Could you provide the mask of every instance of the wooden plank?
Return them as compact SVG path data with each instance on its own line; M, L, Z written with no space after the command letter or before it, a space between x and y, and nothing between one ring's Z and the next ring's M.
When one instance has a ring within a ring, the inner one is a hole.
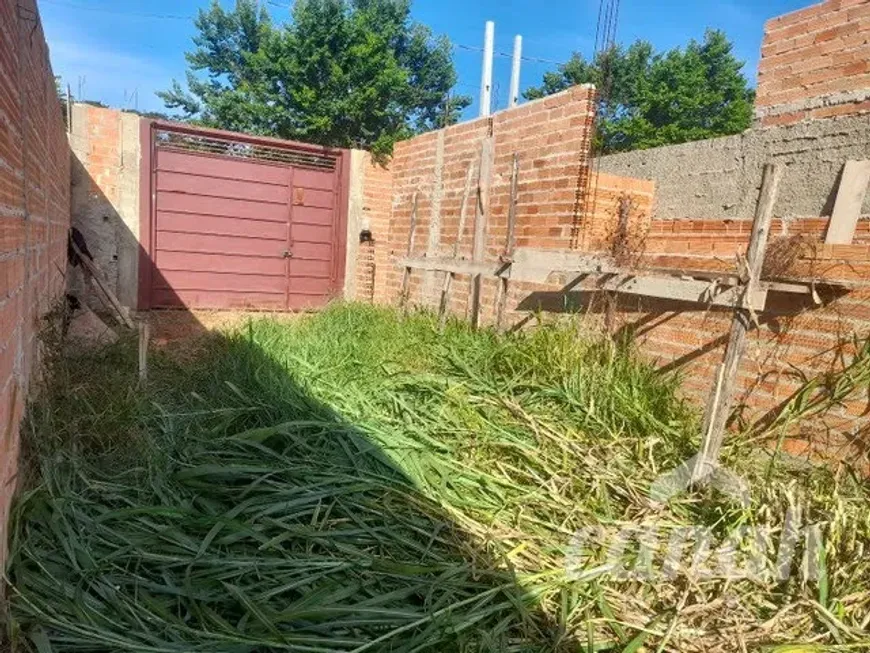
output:
M478 275L492 277L498 276L505 266L497 262L477 262L466 259L458 259L438 257L429 258L425 257L411 257L398 260L399 266L415 270L444 272L453 274Z
M410 220L407 248L407 256L410 258L413 252L417 222L417 217L418 199L419 193L415 193L413 199L412 210ZM400 299L400 307L406 310L408 298L412 267L406 265L404 271Z
M753 313L745 308L737 308L735 312L723 362L717 375L717 381L711 393L704 416L701 448L691 477L694 484L709 478L718 465L719 453L724 439L726 424L731 413L740 363L746 348L746 335L752 325ZM746 293L751 294L758 284L763 266L772 219L783 168L776 164L768 164L764 167L762 184L746 257Z
M520 248L514 252L510 276L512 280L540 283L545 283L549 281L551 276L560 274L570 276L581 274L606 273L615 273L624 272L615 265L610 257L592 254L588 254L565 250L555 250Z
M512 264L488 262L476 263L470 260L446 258L405 258L398 261L399 266L419 270L445 272L450 277L460 274L515 280L519 279L545 283L548 276L557 275L563 278L557 280L549 279L554 283L566 284L566 277L612 275L618 278L601 283L601 290L723 307L746 308L763 312L769 292L782 292L801 295L813 295L811 284L772 282L759 281L751 292L744 297L744 289L738 278L732 275L708 280L692 278L688 275L678 276L667 271L660 272L621 270L616 268L602 271L597 264L591 264L587 267L573 266L568 269L546 269L545 275L530 275L528 269L518 268L516 261ZM523 251L517 250L517 257Z
M82 264L90 275L91 281L103 294L108 301L108 303L115 312L115 316L119 323L131 329L135 326L115 295L102 280L100 270L90 258L83 254L74 241L70 238L69 243Z
M834 208L825 239L825 244L850 244L853 240L870 181L870 159L861 161L848 161L845 165Z
M469 162L466 176L465 185L460 207L459 221L456 238L453 250L453 257L454 261L458 257L465 229L466 217L466 210L471 191L474 171L474 160ZM439 306L439 329L443 329L446 322L446 318L450 297L451 288L455 273L447 270L443 282Z
M502 261L505 265L508 274L502 276L499 283L499 293L496 312L496 329L502 331L509 291L509 275L516 244L515 232L516 228L516 219L518 188L519 158L517 153L513 154L510 196L506 241Z
M140 384L146 384L148 375L148 365L147 361L148 349L150 338L150 324L147 319L139 322L139 342L138 351L139 373L139 378Z
M630 276L620 277L606 281L599 286L600 290L618 293L696 303L711 306L720 306L738 308L744 307L756 311L765 310L767 291L760 288L744 293L743 287L718 287L713 292L713 287L709 282L698 280L666 277Z
M478 199L475 218L472 260L476 262L482 262L485 256L489 202L489 194L492 172L494 149L494 138L490 135L483 139L481 150L481 159L478 186ZM472 280L470 296L471 316L471 324L474 329L479 328L483 277L478 273Z

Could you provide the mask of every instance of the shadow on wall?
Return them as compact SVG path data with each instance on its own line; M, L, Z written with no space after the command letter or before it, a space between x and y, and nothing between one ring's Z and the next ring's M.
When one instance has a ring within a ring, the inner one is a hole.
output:
M106 195L76 154L71 153L71 185L72 225L83 234L96 263L104 274L104 279L123 305L136 307L138 299L136 295L140 249L138 235L131 232L116 208L116 203ZM82 302L97 311L109 309L95 292L85 282L81 273L70 268L68 278L68 290L78 297Z
M318 650L577 650L539 611L504 562L458 525L432 497L427 497L393 461L410 455L400 432L395 450L386 451L370 434L312 395L304 368L287 349L276 349L267 331L254 326L233 334L214 333L191 311L154 313L155 322L175 324L176 330L154 332L168 345L153 349L148 385L137 387L135 347L132 336L113 349L58 361L43 397L30 417L30 454L41 462L35 489L19 495L9 573L13 615L37 645L48 640L56 650L131 650L166 645L205 651L249 651L293 647ZM107 213L106 228L119 244L135 241L133 233L119 233L120 218ZM106 256L107 251L98 234L90 234L88 246Z
M726 307L674 300L632 296L614 293L594 286L590 275L581 275L559 290L533 292L522 299L518 306L519 311L576 314L605 318L609 310L620 315L638 315L637 319L631 320L622 319L620 326L612 328L616 339L633 339L641 337L679 315L693 312L702 314L733 315L733 310ZM775 334L783 330L788 319L818 308L810 295L798 295L770 292L765 313L757 315L759 326L767 326ZM675 371L710 352L726 345L729 337L727 332L659 368L664 373ZM849 289L832 286L818 289L823 305L827 305L848 294ZM577 289L588 280L588 286Z

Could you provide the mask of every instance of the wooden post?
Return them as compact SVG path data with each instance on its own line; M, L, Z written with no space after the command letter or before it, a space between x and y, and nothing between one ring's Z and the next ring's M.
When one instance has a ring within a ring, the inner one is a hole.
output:
M417 223L417 217L418 199L419 193L415 193L413 199L412 211L411 213L407 249L407 258L412 257L415 240L415 235ZM400 302L400 307L407 312L407 306L412 267L405 267L401 291Z
M466 209L470 195L474 169L474 160L469 163L466 177L465 186L460 207L458 228L453 250L453 259L457 259L459 255L461 244L465 229L466 215ZM454 272L447 272L444 277L439 306L439 329L443 330L446 320L452 282L455 276Z
M477 195L478 199L475 217L472 260L477 263L484 261L486 250L487 214L489 206L489 188L492 174L493 156L493 138L490 134L482 142L480 170ZM479 328L482 287L482 278L481 274L476 274L472 280L470 303L471 307L471 324L474 329Z
M833 211L829 224L825 240L825 244L852 244L870 181L870 159L862 161L847 161L844 168Z
M500 279L499 294L497 304L496 327L500 332L503 328L504 316L508 299L510 279L505 274L512 264L515 247L516 216L517 208L519 162L518 153L513 156L509 207L506 240L504 253L501 260L504 265Z
M133 330L135 326L127 314L115 295L102 280L100 270L92 260L82 253L78 246L70 238L69 242L74 252L89 275L92 283L104 294L110 306L114 309L116 318L120 324Z
M148 364L147 360L148 352L148 348L150 337L150 322L146 319L139 322L138 326L139 332L138 362L139 364L139 380L141 385L147 382L148 372Z
M753 315L744 300L735 310L729 339L722 364L717 374L717 381L711 393L704 416L702 444L692 478L693 483L703 482L716 468L728 418L731 412L740 363L746 348L746 335L752 325ZM782 166L767 163L764 168L761 190L757 206L746 257L746 267L742 299L747 299L759 284L765 256L767 243L779 186L782 175Z

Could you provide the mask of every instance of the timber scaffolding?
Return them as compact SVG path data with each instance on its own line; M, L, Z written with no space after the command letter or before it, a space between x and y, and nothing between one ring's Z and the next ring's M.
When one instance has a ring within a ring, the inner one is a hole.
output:
M763 278L763 269L783 167L777 164L765 165L747 252L736 257L736 272L726 272L623 265L611 254L525 248L516 248L516 226L519 155L513 154L506 238L501 255L494 261L484 260L486 224L490 171L485 162L491 158L490 138L482 143L477 188L471 193L474 162L469 164L460 211L458 232L452 257L413 257L418 194L414 195L406 256L397 262L404 270L400 303L407 310L411 274L414 270L445 273L439 307L439 323L443 326L449 306L452 281L456 275L470 275L473 280L470 290L471 323L476 328L480 322L481 280L486 277L498 280L496 307L496 329L503 330L508 291L511 282L554 283L562 286L558 293L568 294L587 279L597 279L593 292L624 294L734 309L734 314L727 346L706 406L703 425L701 450L691 473L694 482L702 482L715 473L728 419L732 411L740 362L745 353L747 333L758 324L757 314L767 310L769 295L777 293L803 297L807 305L817 308L823 304L818 286L848 288L851 283L803 278ZM870 162L849 162L842 181L836 207L829 228L827 242L851 243L870 176ZM472 193L475 198L474 243L472 259L461 258L458 254L466 220L466 212ZM623 205L619 221L626 219L627 208Z

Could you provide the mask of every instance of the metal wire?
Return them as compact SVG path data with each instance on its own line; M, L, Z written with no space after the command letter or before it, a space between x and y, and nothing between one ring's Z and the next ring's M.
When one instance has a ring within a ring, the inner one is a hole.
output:
M575 204L575 217L571 233L571 249L586 248L587 231L581 228L588 223L597 201L600 174L601 134L602 126L599 116L603 113L607 113L610 107L613 84L612 53L615 49L621 0L600 0L593 57L593 65L597 62L602 66L596 109L589 112L589 118L584 126L583 152L590 152L590 159L581 163L580 177L577 189Z

